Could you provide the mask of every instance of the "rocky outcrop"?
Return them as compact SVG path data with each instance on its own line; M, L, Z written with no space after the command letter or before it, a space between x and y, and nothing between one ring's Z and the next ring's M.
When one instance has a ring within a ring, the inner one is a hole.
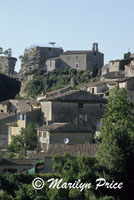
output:
M21 83L21 87L20 94L22 97L26 97L26 90L25 92L26 87L30 80L32 80L33 76L36 71L41 70L46 71L46 60L50 58L58 57L63 51L61 48L47 47L40 47L38 46L33 48L27 49L25 49L23 58L22 59L21 64L21 68L19 74Z
M0 72L1 72L7 75L13 75L15 73L14 68L15 70L15 66L17 59L13 57L1 56L0 57Z

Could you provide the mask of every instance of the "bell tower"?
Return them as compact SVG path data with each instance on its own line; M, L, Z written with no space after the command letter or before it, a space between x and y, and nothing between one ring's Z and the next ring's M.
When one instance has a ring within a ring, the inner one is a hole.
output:
M93 43L92 51L94 52L98 52L98 43Z

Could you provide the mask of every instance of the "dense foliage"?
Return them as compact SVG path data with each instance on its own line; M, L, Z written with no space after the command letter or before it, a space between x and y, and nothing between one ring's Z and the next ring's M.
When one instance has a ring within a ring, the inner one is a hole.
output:
M12 78L0 73L0 101L2 101L10 99L14 99L16 94L19 93L20 89L20 82Z
M62 177L63 181L62 183L67 182L74 183L76 180L81 179L81 182L84 183L93 182L91 183L95 184L96 172L97 168L96 163L94 158L84 157L79 156L76 160L67 154L66 154L64 158L62 158L59 156L54 156L53 160L55 164L54 163L54 168L57 172L57 174L29 174L25 173L17 174L6 174L0 177L0 199L4 200L8 199L15 200L70 200L68 199L77 200L83 199L88 200L114 200L114 198L110 196L103 195L101 194L99 198L99 192L97 196L97 197L93 194L94 188L86 189L85 189L80 192L80 189L66 189L62 188L58 189L57 188L49 187L51 183L48 183L48 180L52 178L60 180ZM32 185L32 183L33 179L38 177L42 178L45 182L45 183L44 187L40 190L35 190Z
M35 97L43 92L44 93L58 89L66 87L66 86L71 84L71 79L73 76L75 86L79 86L84 83L90 82L92 75L93 74L89 71L84 71L80 70L78 71L74 69L66 68L64 69L58 69L51 71L53 72L46 73L39 71L34 74L33 80L31 80L26 89L28 96L32 96Z
M107 107L106 113L103 120L103 124L101 128L101 142L97 156L100 166L102 166L105 172L105 175L108 180L114 180L119 182L122 181L124 186L119 195L121 199L125 198L128 199L127 196L127 192L131 196L130 199L132 198L134 183L134 112L133 114L134 109L134 105L128 101L127 96L126 90L124 89L118 89L120 90L116 90L110 95Z

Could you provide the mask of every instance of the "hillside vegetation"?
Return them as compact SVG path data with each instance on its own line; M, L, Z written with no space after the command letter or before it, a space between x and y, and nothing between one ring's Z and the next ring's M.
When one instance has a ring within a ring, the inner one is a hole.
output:
M16 94L19 93L20 89L20 82L15 80L15 79L12 78L5 75L1 73L0 74L0 101L2 101L10 99L14 99Z
M90 71L84 71L80 70L78 71L74 69L67 68L65 69L59 69L53 70L53 71L48 73L46 72L39 71L35 73L33 78L28 85L26 89L27 95L30 96L36 97L37 96L43 92L44 93L58 89L66 87L66 86L71 84L71 80L72 76L74 79L74 83L76 88L79 88L81 84L87 83L91 81L92 76L92 72Z

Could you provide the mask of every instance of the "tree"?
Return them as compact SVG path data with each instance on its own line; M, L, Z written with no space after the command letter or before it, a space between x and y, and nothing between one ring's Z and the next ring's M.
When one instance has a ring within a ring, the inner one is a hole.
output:
M49 44L51 44L54 48L54 46L56 42L49 42Z
M24 58L24 56L20 55L19 58L21 60L25 59Z
M15 99L18 100L22 100L22 98L19 93L17 95L16 93Z
M98 68L97 64L93 66L93 68L92 77L96 77L98 73Z
M37 124L33 125L34 124L30 124L26 127L28 128L22 128L21 131L20 135L14 136L12 136L12 140L10 144L8 145L7 150L9 152L17 153L20 157L24 157L26 155L26 151L28 150L32 150L36 149L37 145L37 134L36 130Z
M130 58L131 52L128 52L124 54L124 59Z
M102 165L103 169L104 173L105 171L105 175L110 181L113 180L119 182L123 182L124 186L122 190L118 191L121 198L122 199L125 194L129 191L129 194L133 191L131 190L134 186L134 130L134 115L132 111L134 109L134 105L127 100L127 94L125 90L126 89L121 89L117 90L117 89L110 95L106 111L106 113L104 116L103 123L101 129L101 136L100 134L101 143L99 147L99 150L97 154L97 159L101 167Z
M0 54L3 54L3 49L4 48L0 47Z

